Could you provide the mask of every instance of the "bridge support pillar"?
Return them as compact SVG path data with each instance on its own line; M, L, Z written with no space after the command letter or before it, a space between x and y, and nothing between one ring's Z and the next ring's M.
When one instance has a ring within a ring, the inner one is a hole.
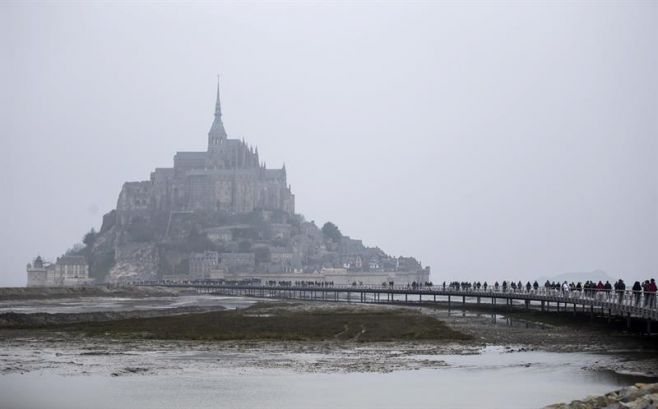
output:
M451 307L451 297L452 296L448 295L448 308L450 311Z
M530 300L526 299L528 300L525 300L525 309L528 310L529 310L530 304Z
M409 302L408 301L408 294L405 294L405 303Z
M465 298L467 297L463 296L462 297L462 302L464 308L465 306Z
M545 306L545 301L541 301L541 310L543 313Z
M478 295L477 300L477 304L479 305L481 301L481 299Z

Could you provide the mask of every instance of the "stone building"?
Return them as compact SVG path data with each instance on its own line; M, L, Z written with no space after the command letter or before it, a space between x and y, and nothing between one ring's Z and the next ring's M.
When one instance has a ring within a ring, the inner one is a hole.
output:
M294 214L294 197L287 183L285 164L281 169L267 169L264 163L260 162L258 149L250 146L243 140L229 139L223 125L218 84L214 120L208 134L208 146L206 152L179 152L174 155L174 168L156 168L148 181L128 182L124 184L117 203L117 223L125 225L138 218L147 219L157 212L167 213L178 211L225 211L231 213L247 213L257 209L268 210L281 210L290 215Z
M27 287L45 287L49 286L48 282L49 270L54 270L54 266L50 263L44 262L41 256L37 256L33 261L34 262L27 265Z
M208 251L201 253L193 253L189 259L189 278L194 279L207 279L224 278L223 270L220 264L220 257L218 252L214 251Z
M56 264L45 262L39 255L34 259L33 263L27 265L27 273L28 277L27 284L28 287L49 287L76 286L85 285L90 283L88 265L84 256L78 256L66 255L57 259Z
M61 283L62 286L74 286L86 284L89 282L89 276L88 265L84 256L78 256L66 255L58 258L55 264L54 280Z
M243 272L253 272L255 265L255 253L241 253L237 252L235 253L220 253L220 265L228 272L234 272L238 271Z

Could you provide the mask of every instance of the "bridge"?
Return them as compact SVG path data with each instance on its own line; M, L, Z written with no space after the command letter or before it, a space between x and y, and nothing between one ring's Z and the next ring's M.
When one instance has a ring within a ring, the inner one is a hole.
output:
M658 309L656 305L656 293L592 289L579 291L568 291L546 288L530 289L492 288L457 288L450 286L402 286L334 285L330 283L321 283L281 285L277 283L270 285L264 285L258 282L176 281L135 282L138 286L156 286L189 289L195 290L199 293L263 298L309 300L333 302L346 302L427 305L447 305L449 309L453 307L483 307L491 305L496 308L535 310L550 312L568 312L589 314L592 318L596 316L626 320L626 325L630 329L632 320L640 320L646 322L646 333L651 334L652 322L658 321Z

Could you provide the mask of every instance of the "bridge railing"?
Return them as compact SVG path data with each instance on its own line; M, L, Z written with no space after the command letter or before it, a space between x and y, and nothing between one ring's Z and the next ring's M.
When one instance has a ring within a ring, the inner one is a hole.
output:
M277 282L262 283L254 280L233 282L201 281L192 280L188 281L164 281L134 282L138 285L162 285L217 288L229 288L234 287L320 291L324 290L335 291L368 291L419 294L451 295L471 297L499 297L525 299L553 302L561 302L587 304L618 309L620 306L628 309L657 310L655 292L624 290L612 290L592 288L578 290L546 287L531 288L523 287L517 288L497 286L468 287L451 285L436 285L432 286L424 285L337 285L330 282Z

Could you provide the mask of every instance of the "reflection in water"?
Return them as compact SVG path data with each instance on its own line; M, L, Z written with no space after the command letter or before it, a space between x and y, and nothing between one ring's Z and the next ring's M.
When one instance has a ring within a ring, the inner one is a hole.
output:
M511 318L508 316L489 311L485 312L479 311L467 310L459 308L442 308L434 310L434 314L438 317L482 318L487 319L494 325L531 329L546 329L547 325L541 322L533 322L525 320Z

